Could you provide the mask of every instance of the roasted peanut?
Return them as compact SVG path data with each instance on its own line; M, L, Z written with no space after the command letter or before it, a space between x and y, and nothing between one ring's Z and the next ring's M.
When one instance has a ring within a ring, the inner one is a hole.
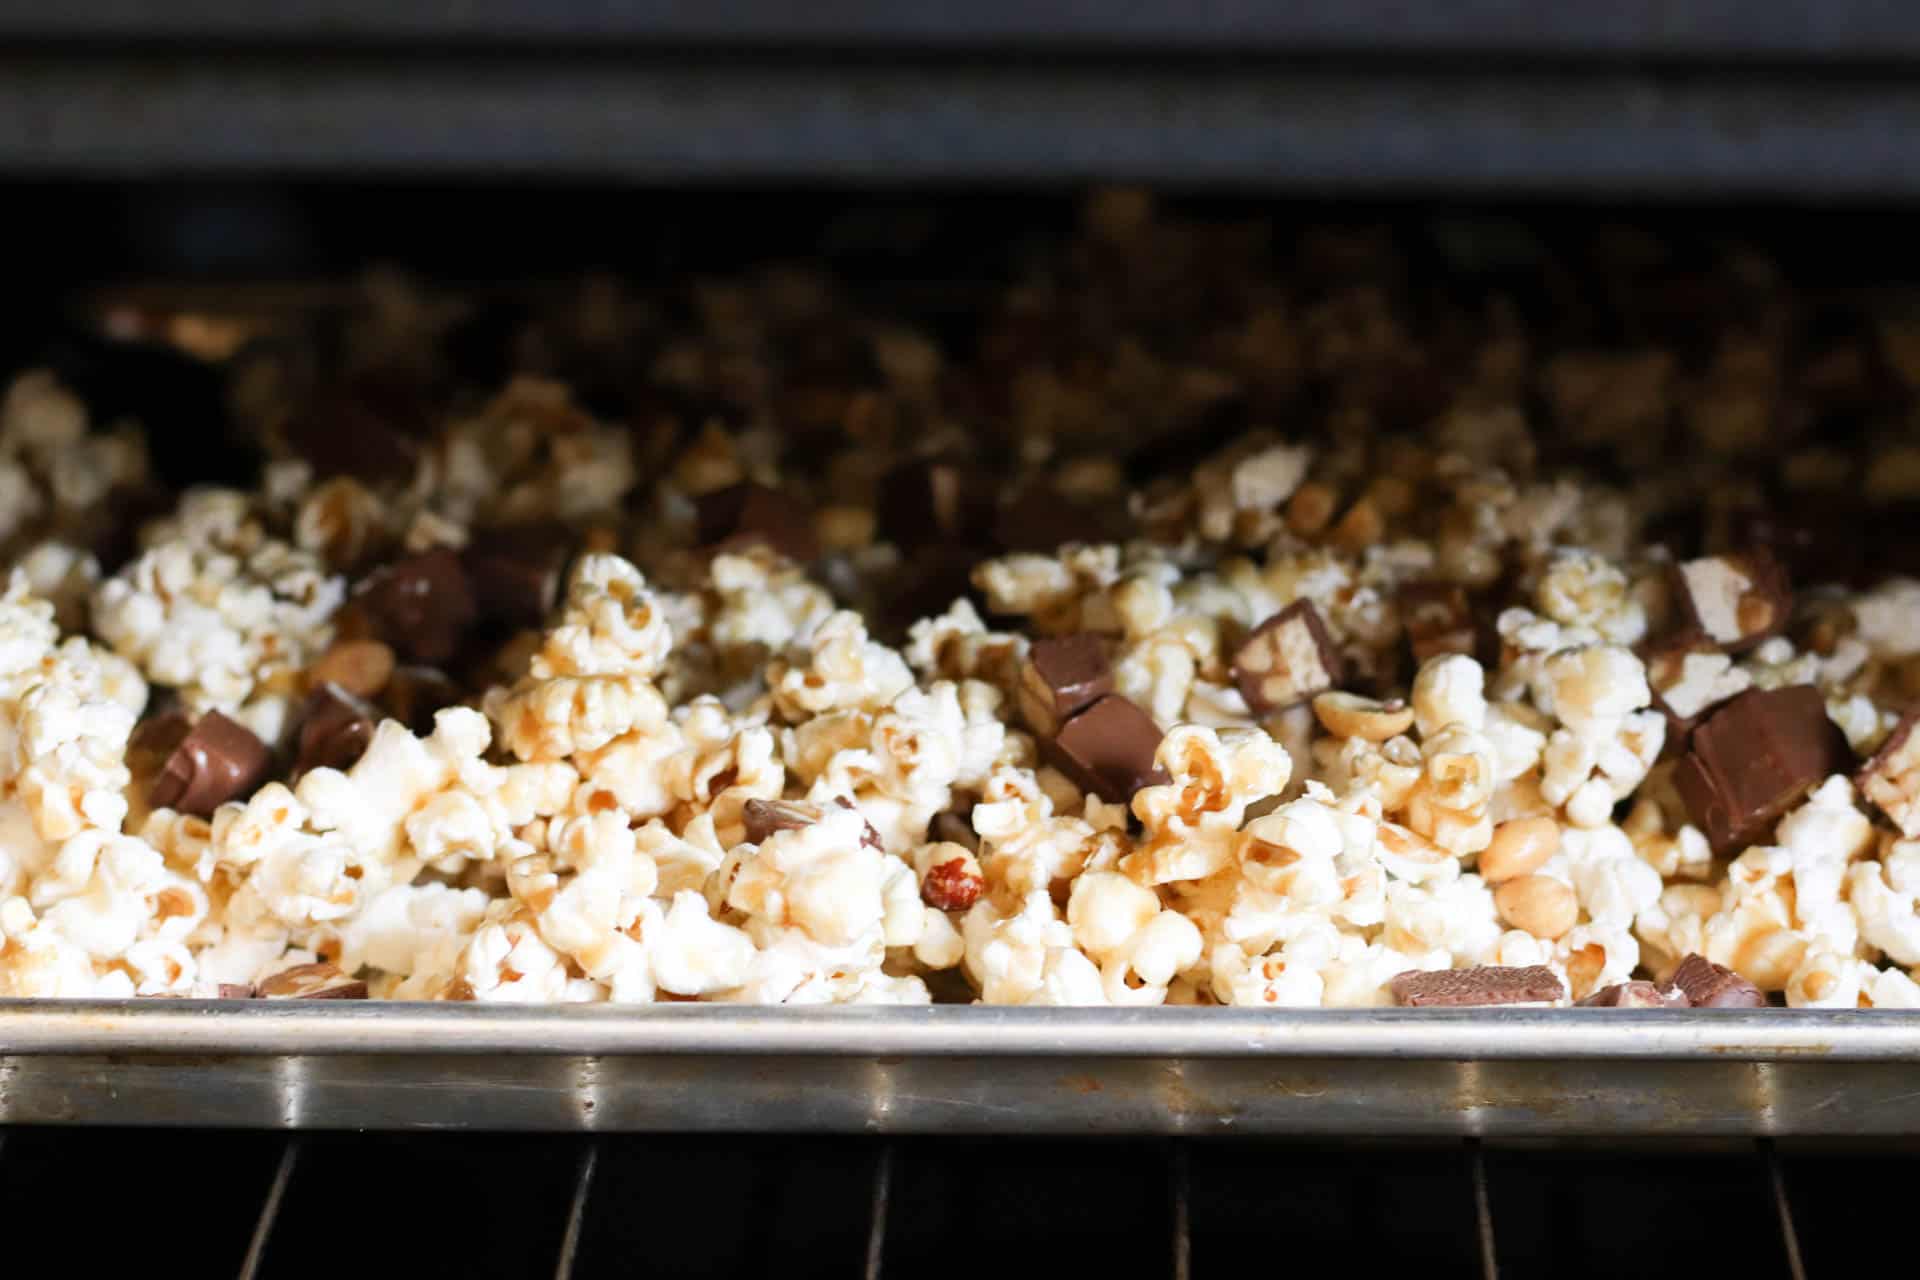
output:
M1489 846L1479 854L1478 869L1483 879L1493 884L1531 874L1547 862L1558 849L1560 837L1559 826L1553 818L1544 816L1508 820L1496 827Z
M1578 919L1578 903L1573 890L1560 881L1542 875L1524 875L1501 884L1494 892L1495 905L1503 921L1536 937L1549 940L1558 938L1571 929Z
M1327 732L1339 738L1358 737L1368 741L1383 742L1406 732L1412 727L1415 717L1412 708L1398 699L1382 702L1338 690L1318 694L1312 701L1313 713Z

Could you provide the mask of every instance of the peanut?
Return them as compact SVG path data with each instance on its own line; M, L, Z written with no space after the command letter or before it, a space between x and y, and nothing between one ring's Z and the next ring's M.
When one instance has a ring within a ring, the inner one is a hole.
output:
M357 697L372 698L384 689L393 675L396 663L394 652L381 642L369 640L353 640L336 644L312 663L308 670L309 682L315 686L331 682Z
M1314 714L1328 733L1341 738L1357 737L1374 742L1383 742L1406 732L1412 727L1415 717L1413 709L1400 700L1380 702L1342 691L1329 691L1317 695L1312 702Z
M1560 937L1573 927L1578 917L1578 903L1573 891L1560 881L1542 875L1524 875L1501 884L1494 893L1495 905L1503 921L1536 937L1549 940Z
M1553 818L1545 816L1511 819L1495 828L1490 844L1479 854L1478 869L1484 881L1494 884L1531 874L1547 862L1558 849L1560 837L1559 826Z

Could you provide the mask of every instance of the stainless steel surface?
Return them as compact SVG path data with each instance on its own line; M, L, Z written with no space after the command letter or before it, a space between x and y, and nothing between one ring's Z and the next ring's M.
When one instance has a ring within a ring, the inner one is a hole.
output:
M258 1004L235 1007L161 1001L120 1004L13 1002L0 1007L0 1122L222 1125L275 1128L476 1126L501 1129L827 1132L1524 1135L1736 1135L1920 1133L1920 1016L1893 1013L1526 1011L1260 1013L1225 1010L586 1008Z

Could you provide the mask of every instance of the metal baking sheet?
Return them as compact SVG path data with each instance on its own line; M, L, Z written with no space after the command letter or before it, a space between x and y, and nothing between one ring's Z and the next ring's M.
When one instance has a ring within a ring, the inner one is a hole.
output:
M1882 1136L1920 1133L1920 1014L1793 1011L1317 1011L1148 1010L651 1008L17 1001L0 1003L0 1123L138 1124L283 1128L440 1128L928 1133L1376 1134L1402 1136Z

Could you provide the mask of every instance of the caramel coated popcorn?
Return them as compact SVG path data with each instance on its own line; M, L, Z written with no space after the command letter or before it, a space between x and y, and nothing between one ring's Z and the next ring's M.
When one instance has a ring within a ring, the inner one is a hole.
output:
M14 379L0 421L0 994L641 1002L1376 1005L1920 1007L1920 555L1911 554L1912 449L1794 425L1869 413L1906 422L1918 384L1878 353L1879 316L1822 316L1820 349L1733 321L1801 305L1777 274L1705 267L1672 291L1634 277L1591 304L1622 316L1534 327L1500 285L1469 284L1434 310L1390 239L1235 234L1161 215L1141 193L1105 194L1077 238L938 326L845 292L822 270L792 268L633 295L600 280L574 310L525 318L491 382L453 374L463 303L378 276L352 342L233 359L231 401L262 452L256 481L162 490L139 428L94 424L84 398L45 371ZM1664 307L1739 298L1683 325L1696 341L1667 343Z

